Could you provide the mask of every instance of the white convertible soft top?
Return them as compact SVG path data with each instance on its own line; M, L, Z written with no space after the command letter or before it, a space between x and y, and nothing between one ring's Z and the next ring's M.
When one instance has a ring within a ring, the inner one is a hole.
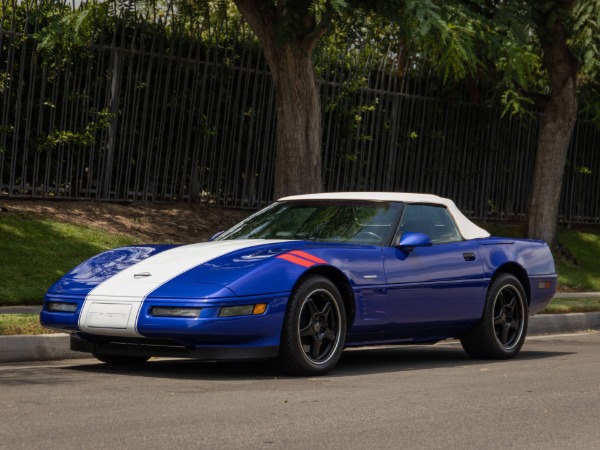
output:
M429 194L407 193L379 192L336 192L334 193L323 193L292 196L282 198L278 201L301 200L358 200L387 201L409 203L416 203L440 205L445 206L453 217L462 235L466 239L473 239L489 237L490 235L487 231L477 226L461 213L452 200Z

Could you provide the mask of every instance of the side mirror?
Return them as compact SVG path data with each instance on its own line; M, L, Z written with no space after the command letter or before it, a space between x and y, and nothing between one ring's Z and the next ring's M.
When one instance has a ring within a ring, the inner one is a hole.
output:
M223 231L218 231L218 232L211 236L209 240L207 241L209 242L214 240L222 234L225 232Z
M407 252L411 251L416 247L425 247L433 245L429 236L423 233L409 232L405 232L402 236L397 246L403 250Z

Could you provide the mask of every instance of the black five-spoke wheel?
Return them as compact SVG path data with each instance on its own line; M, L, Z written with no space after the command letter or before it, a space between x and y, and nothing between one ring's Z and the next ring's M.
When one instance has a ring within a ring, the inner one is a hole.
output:
M495 335L499 345L505 349L509 350L520 342L521 336L524 330L524 319L526 313L522 296L515 287L509 284L502 288L495 299L493 320L494 324Z
M318 364L327 361L335 349L340 338L340 316L338 307L330 292L322 289L318 289L308 295L301 306L298 336L302 347L306 357L311 363Z
M290 298L282 332L280 350L278 361L280 368L285 372L296 375L320 375L334 367L341 355L345 339L346 325L346 318L343 303L338 288L328 279L321 276L310 276L299 284Z
M461 343L465 351L470 355L477 358L496 359L507 359L516 356L519 352L525 340L528 322L528 315L526 295L522 286L518 279L512 275L504 273L495 278L489 287L482 319L473 329L461 336Z

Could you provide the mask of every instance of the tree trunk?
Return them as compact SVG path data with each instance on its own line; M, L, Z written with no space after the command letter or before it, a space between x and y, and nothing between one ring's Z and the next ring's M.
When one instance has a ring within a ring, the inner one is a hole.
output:
M296 25L291 35L281 35L282 27L291 11L287 7L287 2L270 2L262 0L234 0L236 5L259 39L272 75L276 96L276 148L273 198L277 199L289 195L318 192L322 191L321 170L321 111L319 87L312 60L312 54L315 46L320 38L326 31L326 27L315 23L308 7L311 2L306 2L304 16L296 18Z
M322 191L321 171L321 109L319 88L311 57L299 49L287 45L279 48L267 59L273 78L276 95L277 122L276 127L276 147L274 193L274 199L289 195L318 192Z
M545 67L548 73L550 82L550 100L544 112L541 120L533 178L529 199L528 220L528 237L542 239L551 245L555 245L559 205L567 153L578 111L576 88L576 81L579 64L568 48L561 24L559 22L546 32L541 41Z

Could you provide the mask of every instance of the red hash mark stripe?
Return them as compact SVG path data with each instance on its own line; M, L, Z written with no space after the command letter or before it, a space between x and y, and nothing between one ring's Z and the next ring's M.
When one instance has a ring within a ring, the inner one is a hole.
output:
M326 261L322 259L305 252L301 251L291 251L290 254L296 256L306 259L315 263L325 264L327 263Z
M314 265L316 263L300 258L299 258L290 254L284 254L277 256L277 258L282 259L283 259L292 263L306 267L310 267Z
M292 251L292 252L284 254L277 256L277 258L286 260L287 261L305 267L310 267L318 263L326 264L326 261L314 256L304 252L300 251Z

